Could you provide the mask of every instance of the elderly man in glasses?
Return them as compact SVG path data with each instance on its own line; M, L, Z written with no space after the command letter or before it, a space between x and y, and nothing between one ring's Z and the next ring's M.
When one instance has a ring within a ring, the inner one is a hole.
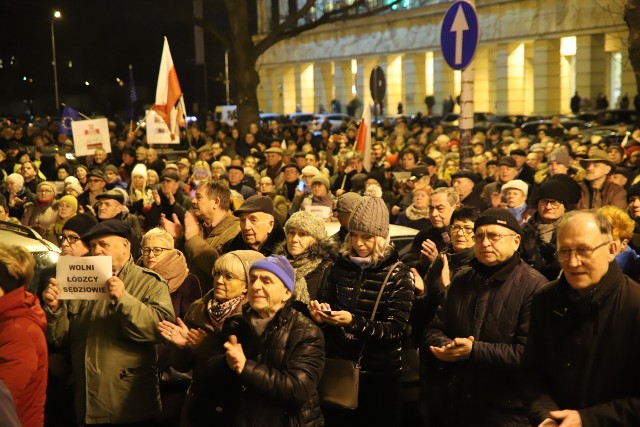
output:
M515 217L507 209L491 208L482 213L474 223L474 257L467 268L461 269L454 278L434 320L426 329L424 354L432 353L427 363L427 384L441 393L426 402L433 425L478 426L529 426L517 383L517 375L528 334L529 308L534 292L547 282L544 277L521 260L517 252L521 241L521 229Z
M557 256L563 270L559 279L552 282L533 298L531 310L530 334L523 360L524 380L524 396L533 426L640 426L640 364L640 286L622 273L614 258L617 251L610 222L603 215L590 211L577 211L566 214L560 221L557 231Z

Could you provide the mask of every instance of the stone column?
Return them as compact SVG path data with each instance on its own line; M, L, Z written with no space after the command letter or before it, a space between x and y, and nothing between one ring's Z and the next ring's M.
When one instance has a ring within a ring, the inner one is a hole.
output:
M550 40L539 40L534 42L534 85L535 89L534 100L534 111L538 114L544 114L555 113L565 110L560 104L561 94L561 71L560 39L552 39Z
M455 94L454 73L452 69L448 65L444 59L440 50L436 50L434 53L434 95L436 100L436 104L434 107L434 114L441 114L442 110L443 100L449 98L450 94L455 101L457 94Z
M426 95L426 59L424 53L416 53L414 54L408 54L404 55L404 84L405 92L404 96L405 102L404 101L405 112L409 114L414 114L418 112L423 112L426 116L427 110L424 100Z
M595 106L595 99L599 93L607 93L608 84L607 75L607 61L604 46L605 38L603 33L594 35L578 36L576 40L576 89L582 97L586 96L590 99L592 108Z
M400 54L396 55L391 55L387 57L387 71L386 75L387 87L386 95L387 103L387 110L386 114L390 115L397 114L398 110L397 109L399 103L402 103L404 108L404 113L406 113L405 91L404 72L404 55Z
M302 112L313 113L317 111L317 106L314 101L315 101L314 70L314 63L305 63L300 65L300 71L299 75L300 81L299 89L297 95Z
M319 113L319 107L321 103L327 112L330 112L330 103L334 96L334 82L332 70L333 66L331 62L323 62L321 63L315 63L313 71L314 81L314 104L315 108Z

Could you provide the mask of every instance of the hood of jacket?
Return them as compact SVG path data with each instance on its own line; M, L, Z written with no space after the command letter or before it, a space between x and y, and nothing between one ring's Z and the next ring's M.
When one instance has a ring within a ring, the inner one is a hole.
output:
M32 293L25 291L24 287L22 286L0 297L0 323L17 318L25 318L30 320L41 328L45 333L47 323L45 314L40 305L38 298Z

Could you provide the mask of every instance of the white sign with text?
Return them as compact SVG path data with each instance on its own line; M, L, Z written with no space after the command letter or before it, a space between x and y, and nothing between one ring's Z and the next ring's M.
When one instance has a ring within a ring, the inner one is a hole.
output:
M112 269L112 260L111 256L95 256L85 257L63 256L58 260L56 278L59 283L60 294L58 299L96 300L105 299L109 299L106 282L109 278L113 276Z

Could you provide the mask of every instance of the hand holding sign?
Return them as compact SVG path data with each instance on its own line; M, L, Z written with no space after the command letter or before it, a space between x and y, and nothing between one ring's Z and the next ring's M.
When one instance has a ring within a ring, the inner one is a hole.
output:
M126 291L123 281L117 276L112 276L106 281L107 289L109 296L113 301L117 303L122 297Z
M49 284L45 290L42 295L45 304L49 307L52 312L56 312L60 308L61 302L58 298L59 292L58 281L54 278L50 278Z

